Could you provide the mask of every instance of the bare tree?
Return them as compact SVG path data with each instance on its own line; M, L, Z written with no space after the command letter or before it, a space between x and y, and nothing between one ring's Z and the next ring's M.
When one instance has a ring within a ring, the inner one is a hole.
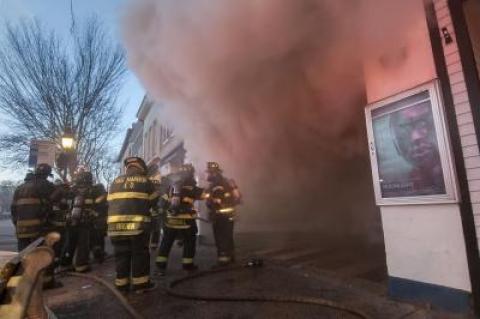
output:
M94 159L91 166L91 170L95 178L98 183L103 183L108 191L108 188L118 174L119 172L118 163L115 163L115 158L110 152L109 154L105 154Z
M53 32L47 30L37 21L28 21L16 26L7 24L4 40L0 44L0 110L7 115L9 132L0 136L0 148L5 155L9 165L25 162L28 154L29 141L34 138L54 141L59 144L62 135L66 129L72 129L76 142L77 162L90 166L105 154L109 143L117 130L123 107L118 107L118 95L122 85L126 71L125 58L122 48L107 36L97 18L92 17L81 28L72 28L68 41L63 40Z

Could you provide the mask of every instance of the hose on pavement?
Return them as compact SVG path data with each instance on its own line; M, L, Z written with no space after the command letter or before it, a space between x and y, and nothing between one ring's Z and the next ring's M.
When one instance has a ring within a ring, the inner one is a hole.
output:
M322 298L312 297L290 296L277 296L255 295L209 295L197 294L190 292L182 292L176 289L180 284L200 278L224 272L240 271L246 268L243 266L235 266L233 267L226 267L202 271L171 281L166 291L166 293L171 296L184 299L203 301L228 302L264 302L287 303L305 304L321 306L345 312L363 319L371 319L371 317L360 310L348 306L343 304Z

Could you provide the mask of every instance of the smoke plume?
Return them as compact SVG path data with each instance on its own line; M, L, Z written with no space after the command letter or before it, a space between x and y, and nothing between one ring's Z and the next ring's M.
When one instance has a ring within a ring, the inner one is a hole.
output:
M363 111L366 102L362 71L362 59L372 51L395 45L415 20L408 8L414 1L378 0L235 0L138 0L130 2L125 11L123 33L130 65L153 98L164 103L163 116L185 140L189 158L203 171L206 161L215 160L223 166L227 175L236 180L245 196L245 206L242 210L242 222L250 227L268 225L273 228L294 229L316 229L340 234L368 233L378 226L379 217L374 204Z

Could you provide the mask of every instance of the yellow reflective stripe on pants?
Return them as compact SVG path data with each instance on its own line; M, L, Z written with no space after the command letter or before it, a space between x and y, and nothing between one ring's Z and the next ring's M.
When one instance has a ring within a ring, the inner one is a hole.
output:
M148 200L150 199L150 195L148 193L136 192L120 192L116 193L108 194L107 199L109 201L121 199L143 199Z
M230 213L231 213L235 211L235 208L231 207L230 207L227 208L219 209L218 212L223 214Z
M176 215L170 215L167 217L169 221L170 220L189 220L194 219L197 217L197 213L196 212L194 213L184 213Z
M83 272L89 269L89 265L83 265L81 266L74 266L75 271L78 272Z
M21 239L28 238L35 238L40 236L40 232L36 232L34 233L21 233L17 234L17 238Z
M193 262L193 258L182 258L182 264L192 264Z
M22 276L11 276L7 283L7 288L12 288L17 287L22 278Z
M144 276L140 277L132 277L132 283L133 285L137 285L144 284L149 282L149 276Z
M168 257L164 256L157 256L156 258L156 262L160 263L164 263L168 261Z
M115 285L118 286L124 286L129 284L129 278L116 278L115 281Z
M23 205L34 205L41 204L41 200L37 198L21 198L23 199L18 199L18 200L14 202L14 205L20 206Z
M107 196L106 195L102 195L100 196L95 199L95 203L97 204L102 202L105 201Z
M192 226L188 225L173 225L167 222L165 225L167 227L173 229L188 229Z
M189 197L185 197L181 200L186 203L192 204L194 203L194 199Z
M63 222L51 221L50 224L55 226L62 227L66 226L66 222Z
M133 236L138 235L143 233L143 230L135 230L133 231L109 231L107 232L109 237L126 236Z
M152 193L149 197L150 200L154 200L160 197L160 194L157 192L153 192L155 193Z
M19 227L23 227L34 226L42 224L42 220L38 219L29 219L27 220L18 220L16 226Z
M139 215L120 215L110 214L107 219L107 223L124 222L150 222L151 218L147 216Z
M84 204L88 204L89 205L94 203L94 200L92 199L85 199L84 202Z
M218 257L218 261L221 262L227 262L231 261L231 257L225 256L220 256L222 257Z

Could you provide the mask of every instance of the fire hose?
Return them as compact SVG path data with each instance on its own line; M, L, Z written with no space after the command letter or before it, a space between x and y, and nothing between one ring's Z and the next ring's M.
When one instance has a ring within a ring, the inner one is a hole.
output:
M97 282L109 290L117 299L128 313L130 314L132 318L139 319L143 319L143 316L136 311L130 304L126 298L114 287L110 283L103 279L97 276L81 273L70 272L66 272L65 275L75 277L77 277Z
M236 296L214 295L205 295L180 292L174 289L179 285L188 281L194 280L198 278L229 271L234 271L244 269L241 265L235 267L223 268L201 271L172 281L165 290L168 295L178 298L184 299L205 301L228 302L263 302L286 303L306 304L327 307L349 313L363 319L370 319L372 318L359 310L354 309L336 302L320 298L312 297L293 297L271 296L256 296L242 295ZM129 303L127 299L115 288L109 283L98 276L80 273L68 272L64 274L68 276L78 277L97 282L109 290L118 300L127 312L135 319L143 319L143 316L136 311Z
M206 295L191 293L181 292L175 289L178 286L183 283L207 276L224 272L228 272L241 270L246 268L243 266L235 266L233 267L228 267L208 270L195 273L172 281L166 289L166 293L171 296L183 299L202 301L229 302L262 302L285 303L305 304L314 305L330 308L351 314L357 317L365 319L371 319L371 317L363 312L337 302L321 298L313 297L298 297L276 296L254 295L239 295L235 296L217 295Z
M183 283L207 276L225 272L237 271L245 269L245 266L234 266L200 271L174 280L169 283L168 287L164 289L167 294L173 297L190 300L202 301L225 302L261 302L282 303L303 304L320 306L337 310L365 319L371 319L373 318L362 311L341 303L317 297L287 296L246 295L235 295L231 296L223 295L206 295L182 292L175 289ZM108 282L98 276L80 273L66 272L65 275L69 276L78 277L97 282L109 290L118 300L128 313L135 319L143 319L143 316L136 311L130 304L126 298L114 287ZM400 316L399 319L405 319L417 313L419 309L414 310ZM247 263L247 266L252 267L262 266L262 263L255 263L252 265Z

